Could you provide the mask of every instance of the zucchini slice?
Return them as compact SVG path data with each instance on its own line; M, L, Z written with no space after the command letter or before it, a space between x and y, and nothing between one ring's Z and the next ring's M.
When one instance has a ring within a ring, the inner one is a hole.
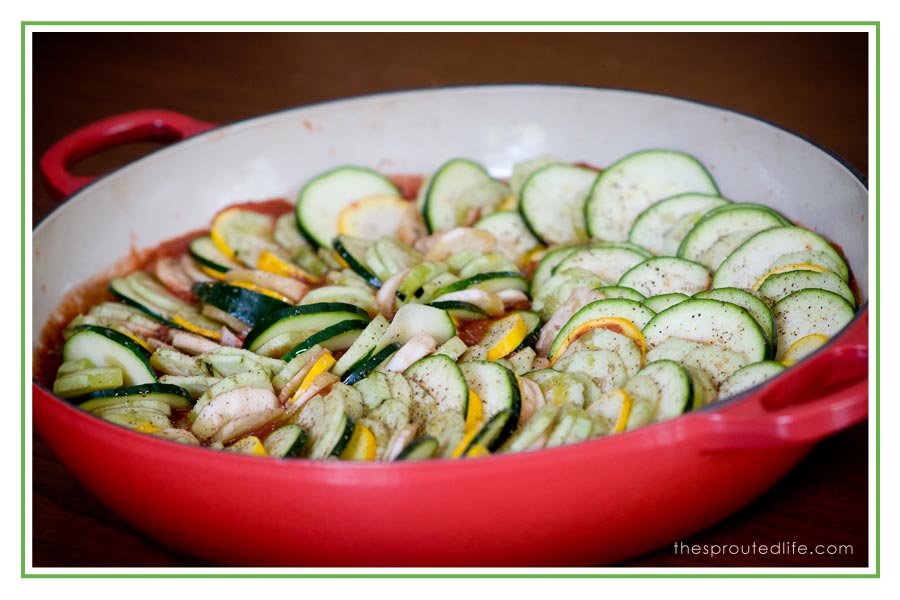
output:
M782 364L789 365L798 361L813 353L828 342L830 338L828 336L818 333L813 333L796 340L782 355Z
M757 233L746 241L724 260L714 274L711 288L730 287L749 289L771 270L774 262L784 255L797 252L820 252L839 268L838 276L846 282L849 276L846 264L837 252L824 238L809 230L794 226L773 228Z
M524 425L520 426L501 448L501 452L519 452L536 449L543 448L550 431L556 420L559 408L552 404L546 404L535 412L532 416Z
M642 330L648 349L651 350L671 338L675 338L707 344L714 344L743 355L748 362L756 362L766 359L768 346L764 333L754 318L744 309L731 303L707 299L690 299L675 305L659 313L650 320Z
M538 385L544 395L546 403L559 407L569 404L579 407L588 406L601 395L588 377L578 374L564 373L551 368L528 372L524 377L532 381Z
M398 288L397 295L402 299L420 298L423 294L423 286L428 282L449 271L449 266L445 262L424 261L411 268L409 272L403 279Z
M654 257L640 263L621 276L618 285L633 288L648 297L672 293L679 293L690 295L708 289L711 279L709 271L701 264L684 259L673 257Z
M794 342L811 334L821 334L831 338L842 330L855 317L855 310L846 300L837 294L825 290L808 288L793 293L778 301L772 308L776 325L778 350L776 357L779 361Z
M513 352L522 345L529 333L528 327L520 313L510 313L510 314L494 321L488 326L478 345L486 349L488 360L497 360L505 357Z
M509 190L512 195L517 198L521 195L521 191L525 183L534 172L546 166L553 164L561 163L562 161L555 157L548 155L542 155L515 163L509 178Z
M661 393L652 416L652 421L657 422L667 420L679 416L690 409L693 404L693 390L692 381L686 369L678 363L671 361L657 361L646 366L636 377L647 377L653 380Z
M164 403L173 409L182 410L189 409L195 404L187 390L175 385L160 383L151 383L112 389L99 390L70 400L81 409L90 412L137 401L150 401Z
M469 391L466 378L460 367L451 359L447 356L442 354L434 354L421 359L405 370L404 377L418 385L437 401L437 410L455 412L461 414L464 419L468 405Z
M604 392L621 387L628 378L628 373L624 362L618 353L610 350L585 350L577 352L568 353L560 359L554 363L553 367L561 372L572 373L581 373L588 377L600 391Z
M689 299L689 296L679 292L673 292L649 297L643 300L642 304L657 313L658 313L685 300Z
M763 361L747 365L735 372L723 382L719 388L719 397L723 399L733 396L750 389L779 374L787 368L780 363L773 361Z
M611 298L626 299L641 302L645 301L645 296L632 288L614 285L596 287L595 290L602 293L607 298ZM652 309L656 312L659 310Z
M438 409L434 415L425 423L424 434L434 437L438 442L437 454L442 457L452 457L453 453L465 437L466 433L466 417L454 410L447 411Z
M610 351L618 355L624 365L628 376L633 376L644 366L645 358L640 346L634 339L610 329L602 328L594 328L575 339L562 353L562 358L585 350L592 351Z
M197 282L192 285L192 293L205 302L227 313L233 317L252 326L258 325L266 315L291 307L287 303L245 288L218 282Z
M365 260L367 253L373 245L370 241L360 238L344 234L340 234L335 237L333 241L333 246L335 251L347 264L351 270L361 277L370 285L374 288L379 289L383 283L370 269Z
M711 299L729 302L747 310L756 321L762 330L769 346L768 358L774 357L777 340L775 334L775 320L771 310L764 302L749 292L738 288L718 288L697 293L694 297L700 299Z
M675 337L670 337L648 351L646 356L647 362L655 362L661 360L671 360L679 363L687 354L696 349L707 345L703 343Z
M380 366L388 361L400 348L401 344L394 342L375 352L353 365L352 369L345 373L341 378L341 382L347 385L351 385L367 377Z
M709 374L704 370L683 365L691 378L693 389L693 402L692 409L695 410L711 404L717 400L719 396L718 391Z
M492 452L502 445L503 442L509 437L510 433L515 426L515 421L512 417L511 411L507 409L503 409L490 418L478 431L463 451L462 457L474 456L476 448L482 447Z
M201 265L218 273L224 273L232 269L241 268L241 265L234 261L219 250L209 235L196 238L189 243L189 253L191 257Z
M543 288L546 283L552 276L560 262L582 247L570 245L566 246L555 247L549 250L541 257L532 275L530 287L531 295L534 296L537 292Z
M309 291L298 305L306 305L328 303L340 303L354 306L362 310L367 316L373 316L378 313L378 305L376 297L371 289L352 284L350 285L326 285Z
M95 413L99 417L110 422L144 433L154 433L159 430L172 428L173 426L167 415L161 413L153 409L141 408L125 408L117 409L113 408L99 414Z
M324 414L313 425L310 431L311 444L309 450L309 459L323 459L329 457L339 457L347 446L354 432L355 426L354 419L346 413L344 404L341 400L326 401Z
M336 376L343 376L346 372L355 368L364 360L370 357L374 351L377 344L387 330L389 323L385 317L379 314L375 316L353 343L331 369Z
M492 179L485 169L480 165L468 159L456 158L447 162L438 169L428 184L423 209L423 213L426 225L430 233L450 229L462 224L465 217L464 210L460 210L460 197L467 191L476 187L490 183Z
M53 394L63 398L78 396L98 390L121 387L124 383L122 369L115 367L93 367L67 373L58 373L53 385Z
M111 280L108 288L110 293L125 304L135 307L157 320L173 327L180 327L171 320L176 313L186 314L194 312L194 307L171 294L153 275L143 271L136 271L124 277L116 277Z
M482 217L473 227L489 231L497 238L498 246L505 256L519 264L525 255L539 246L540 242L531 232L521 215L518 211L498 211Z
M663 394L655 378L648 375L639 375L628 379L624 388L631 400L631 401L623 431L630 431L652 423L662 398ZM675 392L676 397L681 395Z
M549 356L555 357L564 343L572 332L580 326L593 320L609 317L624 319L631 322L637 330L643 330L656 314L650 309L635 301L623 299L604 299L587 304L572 316L560 330L550 347Z
M594 243L573 252L556 266L553 271L554 275L574 268L582 269L597 276L608 284L616 284L630 269L650 258L646 252L618 244L602 243ZM625 286L629 284L618 284Z
M478 306L467 302L452 300L445 300L441 301L434 301L428 304L429 306L447 311L452 317L458 320L466 320L483 319L489 317L488 313Z
M273 238L274 222L273 217L253 210L237 207L232 207L219 212L212 221L210 236L217 249L230 258L246 265L251 268L255 268L261 253L265 251L277 251L278 247Z
M282 356L297 344L316 332L345 320L368 320L368 314L363 310L353 305L342 303L318 303L298 306L291 306L268 314L258 319L256 325L247 335L242 348L269 356ZM278 338L279 344L273 346L268 344ZM266 352L258 352L265 347Z
M127 336L108 328L88 325L83 327L65 341L62 352L62 360L66 362L75 360L86 359L98 367L119 367L122 371L124 385L131 386L158 382L157 378L144 350Z
M338 222L342 211L351 204L363 198L374 196L389 195L401 197L400 192L390 180L374 170L357 166L342 166L328 171L317 176L305 184L299 193L296 208L296 216L299 231L313 247L331 248L333 239L338 233Z
M639 214L632 225L628 236L628 240L644 247L656 255L664 254L664 236L677 223L686 217L690 218L694 216L699 219L701 215L714 208L730 203L730 201L719 196L693 193L686 193L667 198L653 204Z
M536 343L540 336L541 328L543 324L540 315L533 311L520 310L510 314L518 314L525 323L527 332L525 337L522 341L512 352L516 352L532 346Z
M747 239L757 232L776 227L790 226L790 224L783 216L766 206L748 203L736 203L722 206L709 211L698 221L682 241L677 252L677 256L703 264L712 270L719 266L713 261L704 261L705 254L715 245L717 250L710 255L720 256L724 259ZM726 248L718 247L719 240L725 240Z
M400 242L394 238L382 237L375 241L365 253L365 264L374 275L381 281L386 281L392 276L405 269L414 267L423 261L423 256L413 248Z
M428 435L424 435L414 439L408 444L403 449L394 460L422 460L434 458L438 449L438 440L432 436Z
M340 234L347 234L368 240L376 240L384 236L392 236L396 235L402 223L415 209L413 204L394 194L370 196L357 200L343 209L339 215L338 230Z
M779 256L769 267L769 271L762 276L753 287L757 289L769 276L779 273L797 270L804 270L818 272L832 272L840 275L844 281L849 281L848 277L842 274L848 273L846 264L836 258L831 252L818 250L792 252Z
M524 292L528 290L528 282L519 272L495 272L481 273L447 285L434 292L431 296L438 298L447 294L473 288L491 292L497 292L505 290L516 290Z
M583 410L574 406L564 406L560 410L555 424L552 429L546 442L545 447L549 448L582 441L588 438L593 427L593 422L590 415Z
M308 337L288 352L281 358L286 362L318 345L331 351L344 350L348 349L356 340L369 323L364 320L348 319L324 328Z
M856 307L856 299L848 284L832 272L818 272L803 270L796 270L770 275L757 290L761 298L770 304L774 303L796 291L803 289L816 288L833 292L841 296L854 307Z
M684 153L664 150L645 150L628 155L601 172L590 192L585 208L589 237L612 241L628 240L630 229L640 213L656 202L674 195L691 192L718 196L719 191L710 174L698 160Z
M587 194L598 177L598 173L594 170L567 164L555 163L543 167L533 172L523 185L519 200L519 209L527 226L538 240L545 245L588 240L584 218L584 205Z
M704 344L686 354L679 362L682 366L705 372L709 377L713 385L717 388L729 377L735 372L748 364L747 359L741 354L713 345Z
M436 340L438 344L442 344L456 335L456 327L450 315L444 310L427 305L415 304L406 304L399 309L376 346L376 351L392 343L404 344L420 333L426 333Z
M482 401L483 407L483 418L488 421L501 411L508 411L509 418L492 445L486 447L490 449L496 448L505 441L516 427L521 409L521 393L514 373L498 363L478 360L460 363L460 368L470 389L475 392Z

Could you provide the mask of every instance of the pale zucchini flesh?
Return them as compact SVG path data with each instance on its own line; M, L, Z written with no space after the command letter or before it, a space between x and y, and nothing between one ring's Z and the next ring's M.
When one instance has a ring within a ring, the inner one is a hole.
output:
M654 257L642 262L623 274L617 284L635 289L647 297L665 294L678 293L689 295L708 289L711 280L709 271L702 265L685 259L674 257Z
M791 226L768 229L758 233L747 240L720 264L713 277L711 288L730 287L751 289L760 278L771 270L773 263L782 256L791 253L805 251L817 251L828 257L835 263L843 266L841 273L835 273L843 279L847 279L846 265L833 247L823 238L814 232L798 227Z
M678 256L690 260L700 262L706 251L722 238L737 233L741 234L743 241L759 231L775 227L790 225L781 215L771 209L760 205L741 203L728 205L710 211L700 219L682 241L677 253ZM740 245L736 238L732 240L735 248ZM709 264L705 266L712 268Z
M353 166L346 166L336 168L320 175L311 180L300 190L296 206L296 213L298 228L302 235L315 247L331 248L332 241L338 233L338 222L341 211L352 203L365 197L383 195L401 195L395 185L381 174L368 168Z
M640 213L633 223L629 232L628 240L644 247L658 255L664 253L663 238L672 228L677 223L686 217L703 214L712 209L730 202L726 199L718 196L693 193L684 193L667 198L653 204Z
M611 241L627 240L630 229L640 213L656 202L678 194L692 192L718 196L718 189L708 171L694 158L683 153L663 150L648 150L631 154L605 169L598 178L591 191L585 210L589 237Z
M466 159L452 159L440 167L430 180L426 192L423 209L426 225L431 233L451 229L462 224L465 217L458 208L460 204L459 199L469 190L493 181L483 166Z
M586 168L558 163L548 165L537 170L526 180L521 191L519 208L526 224L538 240L545 245L587 240L588 236L585 225L584 212L584 204L588 193L598 176L597 172Z
M582 269L591 273L602 279L606 285L618 285L634 288L626 283L619 283L624 274L648 258L645 254L634 249L611 244L592 244L575 251L558 264L553 272L562 272L569 269Z
M734 396L759 385L783 372L785 368L783 364L773 361L762 361L747 365L735 372L719 386L719 396L723 399Z
M816 289L804 289L793 293L778 301L772 308L776 324L778 351L775 358L780 359L795 341L811 334L821 334L832 338L855 318L855 310L844 298L832 292Z
M729 350L742 354L749 363L766 359L768 346L764 335L758 324L747 311L733 304L715 300L699 299L691 299L671 307L656 315L642 330L647 346L651 350L670 338L678 338L706 344L715 344Z

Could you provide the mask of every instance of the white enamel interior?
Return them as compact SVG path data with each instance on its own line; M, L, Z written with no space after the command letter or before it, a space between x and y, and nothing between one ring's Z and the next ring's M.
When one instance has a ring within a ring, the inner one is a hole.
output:
M678 149L694 155L710 169L723 195L733 200L765 203L839 244L846 253L864 299L868 289L867 189L841 162L815 146L770 124L732 112L680 100L633 92L584 88L535 86L494 86L411 91L357 98L289 110L227 126L164 149L115 172L78 193L34 230L33 277L34 338L66 292L129 254L131 247L145 248L194 229L207 227L212 213L230 203L283 196L292 199L302 183L315 174L341 164L361 164L392 174L429 173L450 157L469 157L486 165L494 176L507 176L515 162L541 154L603 166L633 151L649 148Z

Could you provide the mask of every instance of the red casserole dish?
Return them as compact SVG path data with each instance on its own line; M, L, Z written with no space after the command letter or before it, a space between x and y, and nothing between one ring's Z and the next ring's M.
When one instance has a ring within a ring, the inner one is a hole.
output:
M816 354L751 392L677 419L616 436L540 452L418 464L287 463L184 447L111 425L66 404L35 382L32 407L35 429L72 472L107 505L148 534L169 545L218 563L246 566L594 566L616 562L685 537L724 518L759 495L792 468L818 440L866 419L868 408L868 312L865 305L851 325ZM867 285L867 195L864 183L845 165L811 144L770 125L728 111L657 96L610 90L535 86L505 86L391 94L296 109L218 129L158 152L86 187L34 230L34 340L68 288L111 267L110 256L127 257L129 246L147 247L204 224L215 209L233 202L290 194L322 166L356 162L394 172L426 172L450 154L476 157L501 174L522 150L605 164L635 147L676 144L706 160L726 194L776 204L779 210L836 241L844 248L865 300ZM109 120L76 133L49 152L41 164L51 187L66 197L88 182L69 177L65 165L108 144L151 135L182 139L210 127L172 113L146 112ZM70 256L73 232L86 228L109 243ZM460 113L475 118L484 131L478 136L454 126ZM427 148L403 140L428 138ZM153 218L165 209L171 218Z

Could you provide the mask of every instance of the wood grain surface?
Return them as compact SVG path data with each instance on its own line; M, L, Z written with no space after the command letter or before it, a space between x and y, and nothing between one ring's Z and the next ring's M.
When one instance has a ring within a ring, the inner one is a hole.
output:
M391 90L482 83L558 83L623 88L661 93L718 105L755 115L794 131L841 155L864 175L868 169L867 39L863 33L563 33L480 31L476 33L273 33L37 33L33 39L33 212L36 225L56 204L44 190L37 167L39 158L55 140L81 126L113 114L146 108L172 109L206 121L224 123L317 101ZM868 565L868 426L864 423L820 443L794 471L754 503L719 524L683 542L686 546L708 544L749 546L763 544L848 545L840 554L694 554L670 546L622 564L637 567L858 567ZM33 566L38 567L208 567L202 560L169 549L132 528L83 488L36 435L30 464L33 471ZM138 143L107 151L84 160L73 169L77 174L100 174L156 148L155 144Z

